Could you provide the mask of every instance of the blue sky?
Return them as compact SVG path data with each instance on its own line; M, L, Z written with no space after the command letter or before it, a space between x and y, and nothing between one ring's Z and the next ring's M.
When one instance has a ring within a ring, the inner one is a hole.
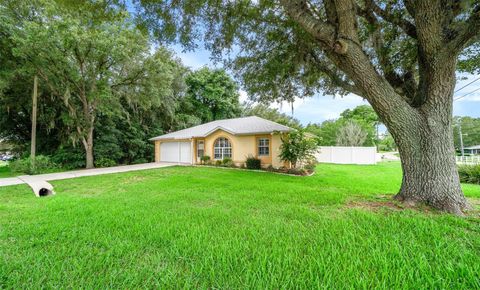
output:
M368 103L355 95L350 95L343 97L324 96L320 95L312 98L300 99L294 102L293 116L301 121L303 124L324 122L324 120L338 118L341 112L349 108ZM469 95L454 102L454 115L461 116L465 116L480 117L480 80L479 80L464 88L455 93L455 97L459 97L464 95L477 89L479 90ZM215 65L210 60L209 52L201 49L191 52L183 52L180 46L171 47L182 60L185 65L195 69L204 66L214 67ZM457 90L480 76L470 75L462 75L462 80L458 81L456 86ZM291 115L292 113L290 104L285 104L281 105L271 105L277 107L282 111ZM241 101L247 100L248 96L245 91L241 91Z

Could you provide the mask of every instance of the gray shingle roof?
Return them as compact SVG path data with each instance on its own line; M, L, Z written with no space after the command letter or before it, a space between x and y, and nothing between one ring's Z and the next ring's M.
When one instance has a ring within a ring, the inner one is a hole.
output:
M217 130L221 129L235 135L240 135L261 134L275 132L273 131L287 132L291 130L291 128L256 116L251 116L249 117L236 118L232 119L218 120L196 126L166 134L152 138L150 140L173 139L189 139L193 137L205 137Z

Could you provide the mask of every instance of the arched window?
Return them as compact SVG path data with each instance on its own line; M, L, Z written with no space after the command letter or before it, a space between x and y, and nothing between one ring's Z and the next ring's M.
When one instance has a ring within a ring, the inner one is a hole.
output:
M214 159L221 160L225 158L231 158L232 156L232 149L230 141L227 138L221 137L217 139L216 138L214 145Z

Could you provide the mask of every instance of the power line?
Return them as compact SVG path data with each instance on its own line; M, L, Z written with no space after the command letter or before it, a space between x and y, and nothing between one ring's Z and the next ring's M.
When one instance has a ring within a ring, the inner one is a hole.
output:
M456 98L452 101L456 101L469 95L475 92L480 90L480 87L462 96Z
M476 79L462 87L456 90L455 93L456 93L468 86L477 81L480 80L480 77Z

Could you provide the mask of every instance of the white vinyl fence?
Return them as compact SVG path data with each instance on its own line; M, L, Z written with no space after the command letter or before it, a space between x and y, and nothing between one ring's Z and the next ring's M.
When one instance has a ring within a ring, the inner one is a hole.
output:
M457 163L468 164L480 164L480 156L456 156L456 159Z
M316 155L317 161L321 163L351 164L377 164L377 158L376 147L349 147L333 146L329 147L325 146L321 146L320 151Z

